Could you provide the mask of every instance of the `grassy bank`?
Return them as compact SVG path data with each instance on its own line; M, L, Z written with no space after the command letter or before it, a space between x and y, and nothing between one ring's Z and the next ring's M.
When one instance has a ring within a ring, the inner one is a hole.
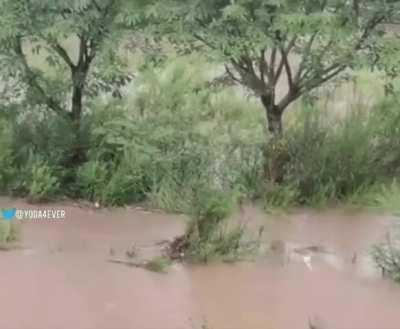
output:
M226 88L210 87L208 82L215 68L190 57L168 62L163 68L146 68L127 89L127 93L123 98L99 97L88 103L89 109L81 125L79 134L75 134L68 121L35 106L4 106L0 117L0 189L5 193L27 197L34 202L64 197L79 198L114 206L144 201L154 207L173 212L191 212L196 191L207 189L211 195L224 195L235 200L251 199L263 200L267 208L303 205L318 206L337 202L373 205L379 207L393 207L400 197L398 185L394 179L399 175L400 153L399 127L400 123L399 101L395 96L384 100L379 92L364 102L364 94L371 93L371 87L364 82L371 77L365 73L354 79L353 96L345 95L342 86L337 91L325 90L299 102L286 117L285 134L280 152L284 155L284 177L281 184L272 186L263 178L264 155L268 142L264 137L264 113L259 104L245 97L245 93L233 87ZM77 165L70 152L78 147L84 150L85 158Z

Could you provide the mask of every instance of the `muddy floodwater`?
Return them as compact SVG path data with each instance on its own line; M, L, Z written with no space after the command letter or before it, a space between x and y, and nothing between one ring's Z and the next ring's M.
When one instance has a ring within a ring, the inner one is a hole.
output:
M299 210L288 216L267 215L253 207L248 207L234 217L247 222L249 230L265 224L265 241L278 246L275 254L249 262L237 264L215 264L200 266L176 264L164 275L108 262L110 254L122 256L133 242L144 247L164 239L172 238L183 232L185 220L183 216L152 213L137 209L97 210L60 203L40 206L66 210L66 219L62 221L23 222L23 249L0 253L0 329L198 329L204 324L213 329L309 329L309 320L319 329L400 329L400 287L381 277L368 256L371 245L383 237L394 218L362 213L347 214L340 211L326 211L322 212ZM15 207L19 209L36 208L21 201L1 198L0 208Z

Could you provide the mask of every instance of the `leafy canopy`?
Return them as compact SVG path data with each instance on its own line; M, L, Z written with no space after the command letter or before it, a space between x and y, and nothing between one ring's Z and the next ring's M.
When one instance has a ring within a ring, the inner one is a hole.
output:
M262 97L265 106L280 113L294 100L336 76L350 66L357 64L356 53L368 50L381 26L395 6L395 2L382 0L352 1L325 0L171 0L153 2L149 11L157 22L155 30L179 43L190 45L190 50L204 49L225 61L227 73L235 81L247 87L257 95ZM280 81L287 85L287 92L278 97L276 87Z
M134 1L109 0L0 0L0 42L2 46L0 52L1 75L3 80L19 81L26 87L29 104L42 104L60 113L67 111L69 101L65 98L74 88L81 88L80 93L95 94L99 91L111 91L113 85L124 82L123 64L118 58L118 43L123 35L126 16L138 4ZM45 63L40 62L44 57Z

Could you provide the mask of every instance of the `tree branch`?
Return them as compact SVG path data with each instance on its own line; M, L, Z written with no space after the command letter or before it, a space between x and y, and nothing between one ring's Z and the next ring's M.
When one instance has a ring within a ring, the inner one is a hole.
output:
M225 65L225 69L229 77L234 81L240 84L243 84L243 81L235 77L235 76L229 68L228 65Z
M277 69L274 77L272 83L273 86L275 86L279 80L281 76L284 66L284 61L283 57L281 57L280 62Z
M281 47L280 49L282 58L287 76L288 79L289 89L292 90L294 89L294 85L293 81L292 72L288 59L288 53Z
M301 84L299 87L302 93L308 92L333 78L343 71L347 68L347 65L343 64L335 63L337 64L333 64L327 68L322 72L317 72L318 76L315 76L307 81Z
M75 65L65 49L60 44L56 42L52 42L47 40L48 43L51 47L64 61L71 69L75 69Z
M300 81L301 76L304 70L307 59L310 54L313 44L319 32L320 31L316 31L316 32L312 34L308 42L307 43L303 53L302 59L300 63L299 67L295 75L294 82L296 84L298 84Z
M289 90L287 94L281 99L277 106L278 111L281 113L294 101L299 98L302 94L300 91L296 90Z
M281 76L282 72L285 67L287 71L288 62L288 58L287 57L294 46L296 42L297 38L296 34L290 41L285 49L284 48L283 46L280 46L279 49L281 53L281 59L279 65L272 83L275 86L279 80ZM277 40L280 42L280 39ZM291 76L291 71L290 74Z
M345 70L348 66L347 64L343 64L343 59L347 59L345 58L338 59L333 64L326 68L321 72L314 72L314 76L311 76L308 80L307 77L313 69L311 68L301 77L299 77L298 83L302 93L308 92L333 78ZM370 35L371 31L378 25L383 22L385 17L377 14L367 23L360 37L352 49L347 56L351 56L355 53L363 48L363 44L367 39ZM324 55L333 44L333 37L324 48L320 55L322 58Z
M210 43L205 39L198 34L196 33L193 34L193 35L196 40L197 38L197 40L202 42L203 43L211 49L215 49L215 46Z
M275 47L273 47L271 51L270 59L269 64L269 71L268 78L270 82L271 85L274 85L275 77L276 76L275 71L276 58L277 48Z
M377 14L367 23L367 24L365 27L363 32L360 38L354 48L355 51L362 49L364 41L367 39L371 31L376 28L379 24L383 22L385 18L385 16L381 16Z
M260 53L259 64L259 69L261 80L262 78L263 83L265 83L265 75L268 71L268 65L266 59L266 48L262 49Z
M23 66L28 83L31 87L35 88L39 94L44 104L45 104L51 109L55 111L56 113L61 114L65 113L64 109L63 109L55 99L50 96L48 96L39 83L37 75L33 72L29 65L23 52L22 45L22 41L20 37L16 41L14 49L17 56L20 60Z

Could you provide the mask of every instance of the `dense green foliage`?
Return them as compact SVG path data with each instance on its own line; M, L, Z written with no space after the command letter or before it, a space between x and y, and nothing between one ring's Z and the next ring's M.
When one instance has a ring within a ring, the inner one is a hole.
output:
M191 59L172 63L165 69L148 69L138 80L137 89L129 99L98 101L94 112L86 115L83 121L88 133L80 137L88 151L88 161L78 168L65 167L69 162L70 150L74 142L75 135L70 133L69 122L57 116L36 116L29 110L23 110L15 119L19 123L9 125L2 139L8 150L3 161L11 161L13 165L2 167L2 189L40 199L57 196L56 189L60 194L84 198L106 204L118 205L149 200L152 204L172 211L185 211L193 189L204 186L224 191L237 190L244 193L254 193L262 165L260 140L259 136L262 131L256 108L253 115L248 116L240 109L248 106L247 102L234 95L232 91L222 91L207 89L197 92L208 80L201 74L202 66L198 66L195 73L186 69L194 66ZM16 171L11 181L5 181L11 166ZM197 82L192 76L198 76ZM60 183L63 189L58 189Z
M54 0L42 1L33 0L29 1L21 0L14 1L2 0L0 4L0 41L2 45L0 52L2 83L12 85L14 89L19 91L18 101L31 106L44 106L52 110L59 115L71 117L74 121L79 121L85 105L90 97L100 92L112 91L115 86L123 83L125 78L121 70L123 65L119 60L115 50L122 32L120 14L125 11L126 2L113 0L100 2L83 0L77 1L58 1Z
M361 108L353 109L341 120L315 109L305 107L296 119L296 123L287 138L285 146L288 157L288 161L285 167L285 185L292 187L292 194L296 201L312 204L332 200L344 200L361 189L375 183L388 181L399 175L399 168L400 160L398 123L400 119L400 113L397 109L399 104L396 98L377 104L370 114Z

